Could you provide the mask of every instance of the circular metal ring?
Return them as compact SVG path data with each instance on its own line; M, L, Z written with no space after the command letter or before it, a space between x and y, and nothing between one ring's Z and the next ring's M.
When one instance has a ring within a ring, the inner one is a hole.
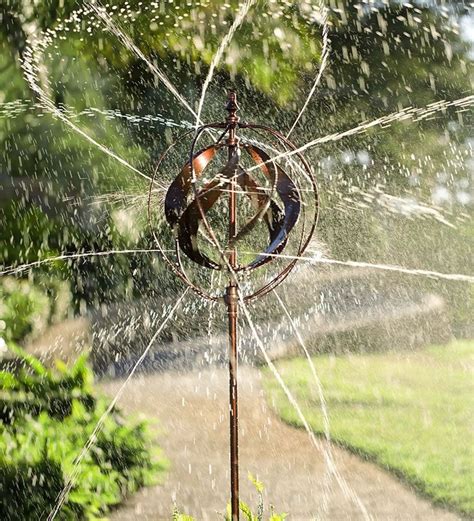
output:
M231 146L227 143L223 143L222 139L229 130L229 123L211 123L185 133L175 142L168 146L160 158L153 173L148 200L148 217L153 236L163 257L176 275L195 292L202 297L214 301L221 300L221 296L212 295L192 281L186 272L181 259L181 251L191 260L209 269L222 269L222 265L216 263L200 251L197 244L197 235L201 222L209 233L211 241L227 265L226 252L220 245L206 215L224 191L221 187L223 181L216 176L199 191L197 187L197 180L222 148ZM277 258L286 246L288 237L299 217L301 206L299 189L278 163L256 144L231 145L240 151L228 161L220 174L228 180L238 178L239 185L249 198L255 197L257 212L231 241L235 244L264 218L270 234L270 244L254 261L244 266L228 267L234 278L240 272L249 272ZM193 133L195 134L191 144L188 161L168 189L165 200L165 218L175 234L176 264L166 255L152 223L152 186L162 163L175 146ZM262 287L250 294L243 297L245 301L251 301L270 292L285 280L307 248L314 234L319 215L319 196L315 177L309 164L294 144L279 132L264 125L237 122L233 128L268 133L279 143L290 149L290 155L298 158L299 168L310 181L314 199L314 213L308 233L305 229L306 219L303 219L297 253L291 261ZM245 150L256 164L250 171L258 167L272 186L269 197L239 163L241 149ZM197 142L205 130L224 130L219 138L212 144L195 153ZM284 214L273 198L275 191L284 203ZM194 191L194 199L188 204L190 189Z

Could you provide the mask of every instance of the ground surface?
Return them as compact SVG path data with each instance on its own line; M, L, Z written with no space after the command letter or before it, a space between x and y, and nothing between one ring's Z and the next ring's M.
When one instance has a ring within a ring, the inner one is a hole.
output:
M120 402L127 413L142 413L152 418L159 418L161 428L160 443L172 463L165 485L145 489L135 495L122 507L110 516L111 521L146 521L169 520L174 503L198 520L221 520L227 493L228 481L227 380L225 370L210 371L199 373L150 375L133 380ZM257 475L266 485L266 505L275 504L276 510L290 513L289 520L302 521L319 518L333 521L364 519L356 503L346 498L336 483L331 483L327 512L322 511L325 467L323 459L310 442L305 432L291 427L282 422L269 410L262 391L260 374L254 370L246 369L241 372L240 388L241 412L241 437L240 442L242 498L254 503L255 494L246 478L248 470ZM401 520L452 521L459 518L453 514L436 508L418 496L395 478L370 463L365 462L343 450L333 447L334 457L340 472L362 500L372 518L387 521ZM105 391L111 394L118 390L119 381L102 384Z
M330 415L332 438L342 444L365 454L385 467L397 472L421 491L439 502L449 504L468 515L474 515L474 449L472 432L474 413L473 407L474 385L474 342L465 340L415 351L366 355L320 356L313 358L323 385ZM302 406L306 417L315 431L322 432L323 428L318 400L313 391L313 378L305 358L278 362L279 370ZM279 414L290 424L301 425L300 421L268 369L265 384L271 394Z

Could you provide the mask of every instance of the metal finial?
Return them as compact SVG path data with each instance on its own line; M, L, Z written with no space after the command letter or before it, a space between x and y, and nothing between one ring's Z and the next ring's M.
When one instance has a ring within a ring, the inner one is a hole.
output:
M225 108L229 114L225 121L229 124L235 124L239 122L239 118L236 114L239 108L237 101L237 95L235 91L231 90L228 94L227 102Z

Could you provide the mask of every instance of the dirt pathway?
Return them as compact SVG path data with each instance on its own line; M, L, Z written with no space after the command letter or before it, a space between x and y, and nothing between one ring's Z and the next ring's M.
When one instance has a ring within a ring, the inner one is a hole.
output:
M126 504L110 516L110 521L170 521L174 502L185 512L194 516L198 521L223 519L222 514L228 491L228 436L227 379L225 371L221 369L199 373L151 375L135 379L122 398L121 405L128 413L142 413L151 418L160 419L160 443L172 464L164 485L144 489L129 499ZM344 495L336 483L331 483L327 512L317 517L318 509L323 503L325 466L322 457L310 442L305 432L288 426L280 421L268 408L261 389L259 371L244 368L241 372L240 389L241 416L240 429L241 498L255 504L255 493L246 478L248 470L258 476L266 486L265 503L275 505L277 511L290 513L289 520L300 521L323 519L332 521L364 519L358 507ZM385 521L400 520L453 521L460 518L453 514L434 507L386 472L334 446L335 459L340 472L360 497L372 518ZM118 381L101 385L111 395L118 387Z

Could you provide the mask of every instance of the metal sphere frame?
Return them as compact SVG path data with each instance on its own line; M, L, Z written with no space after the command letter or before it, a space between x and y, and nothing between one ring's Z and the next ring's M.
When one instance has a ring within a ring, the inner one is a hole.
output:
M148 218L152 234L160 252L174 273L198 295L208 300L215 301L221 301L223 296L212 295L204 289L196 285L188 276L182 262L180 245L177 236L175 242L175 249L177 262L173 262L167 255L156 232L156 227L152 225L152 191L153 185L163 163L175 146L194 133L188 160L181 172L188 168L195 205L194 208L198 213L204 226L211 237L215 236L206 216L206 212L202 205L201 200L205 195L206 190L197 191L195 182L204 169L214 158L216 152L222 148L229 147L229 143L222 142L222 138L230 131L240 129L260 130L270 135L289 148L291 153L300 161L303 174L310 180L314 209L309 231L305 234L304 223L301 232L298 250L285 268L276 274L270 281L250 295L243 296L244 301L251 301L264 296L282 283L295 266L299 257L303 255L313 238L318 219L319 207L319 197L316 180L311 168L302 154L297 151L297 147L281 133L265 125L240 122L235 113L238 108L235 99L235 94L231 92L230 97L234 96L234 100L226 105L228 111L230 103L235 103L235 111L225 123L212 123L187 131L170 144L160 157L153 173L148 198ZM245 271L250 271L268 263L280 254L286 246L286 237L278 250L270 252L263 252L258 263L247 266L235 266L232 271L236 274ZM224 130L214 144L204 148L195 153L196 144L205 130ZM204 159L206 163L196 176L196 164ZM253 150L254 146L248 144L240 145L236 140L236 147ZM273 162L269 156L263 162L263 167ZM178 180L178 176L167 191L167 199L173 186ZM228 266L204 266L213 269L221 269ZM213 149L213 155L209 158L204 157ZM226 193L231 191L225 188L219 192ZM217 238L213 245L218 248ZM271 196L276 188L273 184ZM185 195L189 199L189 190ZM237 118L229 123L230 118ZM286 175L279 166L278 169ZM258 211L255 217L259 217ZM222 250L218 253L223 254ZM167 211L165 207L165 216Z
M232 521L239 521L238 408L238 386L237 375L238 365L237 324L239 299L242 305L268 294L284 281L309 246L317 225L319 209L319 198L316 180L310 165L294 144L278 131L264 125L242 122L237 115L238 107L236 94L231 90L225 108L229 114L224 122L206 124L185 133L169 146L160 157L152 177L148 199L148 218L151 230L159 251L174 273L199 296L211 301L224 301L227 306L229 348L230 465ZM287 149L289 156L296 156L300 165L299 170L310 182L314 208L308 231L303 220L296 254L291 257L287 265L279 271L261 287L246 296L239 293L238 274L251 272L279 257L287 245L288 239L299 219L301 210L305 212L298 183L292 180L277 161L278 157L273 159L259 146L237 136L237 129L266 133ZM194 133L190 147L188 160L167 190L164 205L165 218L174 235L176 262L171 260L162 246L152 221L152 201L153 185L163 163L175 146L189 137ZM229 277L225 295L213 295L190 279L182 262L183 253L196 264L206 269L227 270ZM238 241L251 232L257 223L262 221L266 224L271 241L266 249L247 265L238 265ZM206 214L220 197L228 194L228 240L226 249L222 249ZM227 149L227 162L220 172L199 189L196 182L222 149ZM256 209L255 214L237 232L237 192L245 194ZM222 261L220 264L200 251L197 236L200 227L205 228ZM198 141L205 131L220 131L219 137L210 145L196 151ZM259 185L250 171L258 167L271 186L270 193ZM255 167L247 171L240 163L242 150L253 160ZM284 208L273 198L276 193Z

